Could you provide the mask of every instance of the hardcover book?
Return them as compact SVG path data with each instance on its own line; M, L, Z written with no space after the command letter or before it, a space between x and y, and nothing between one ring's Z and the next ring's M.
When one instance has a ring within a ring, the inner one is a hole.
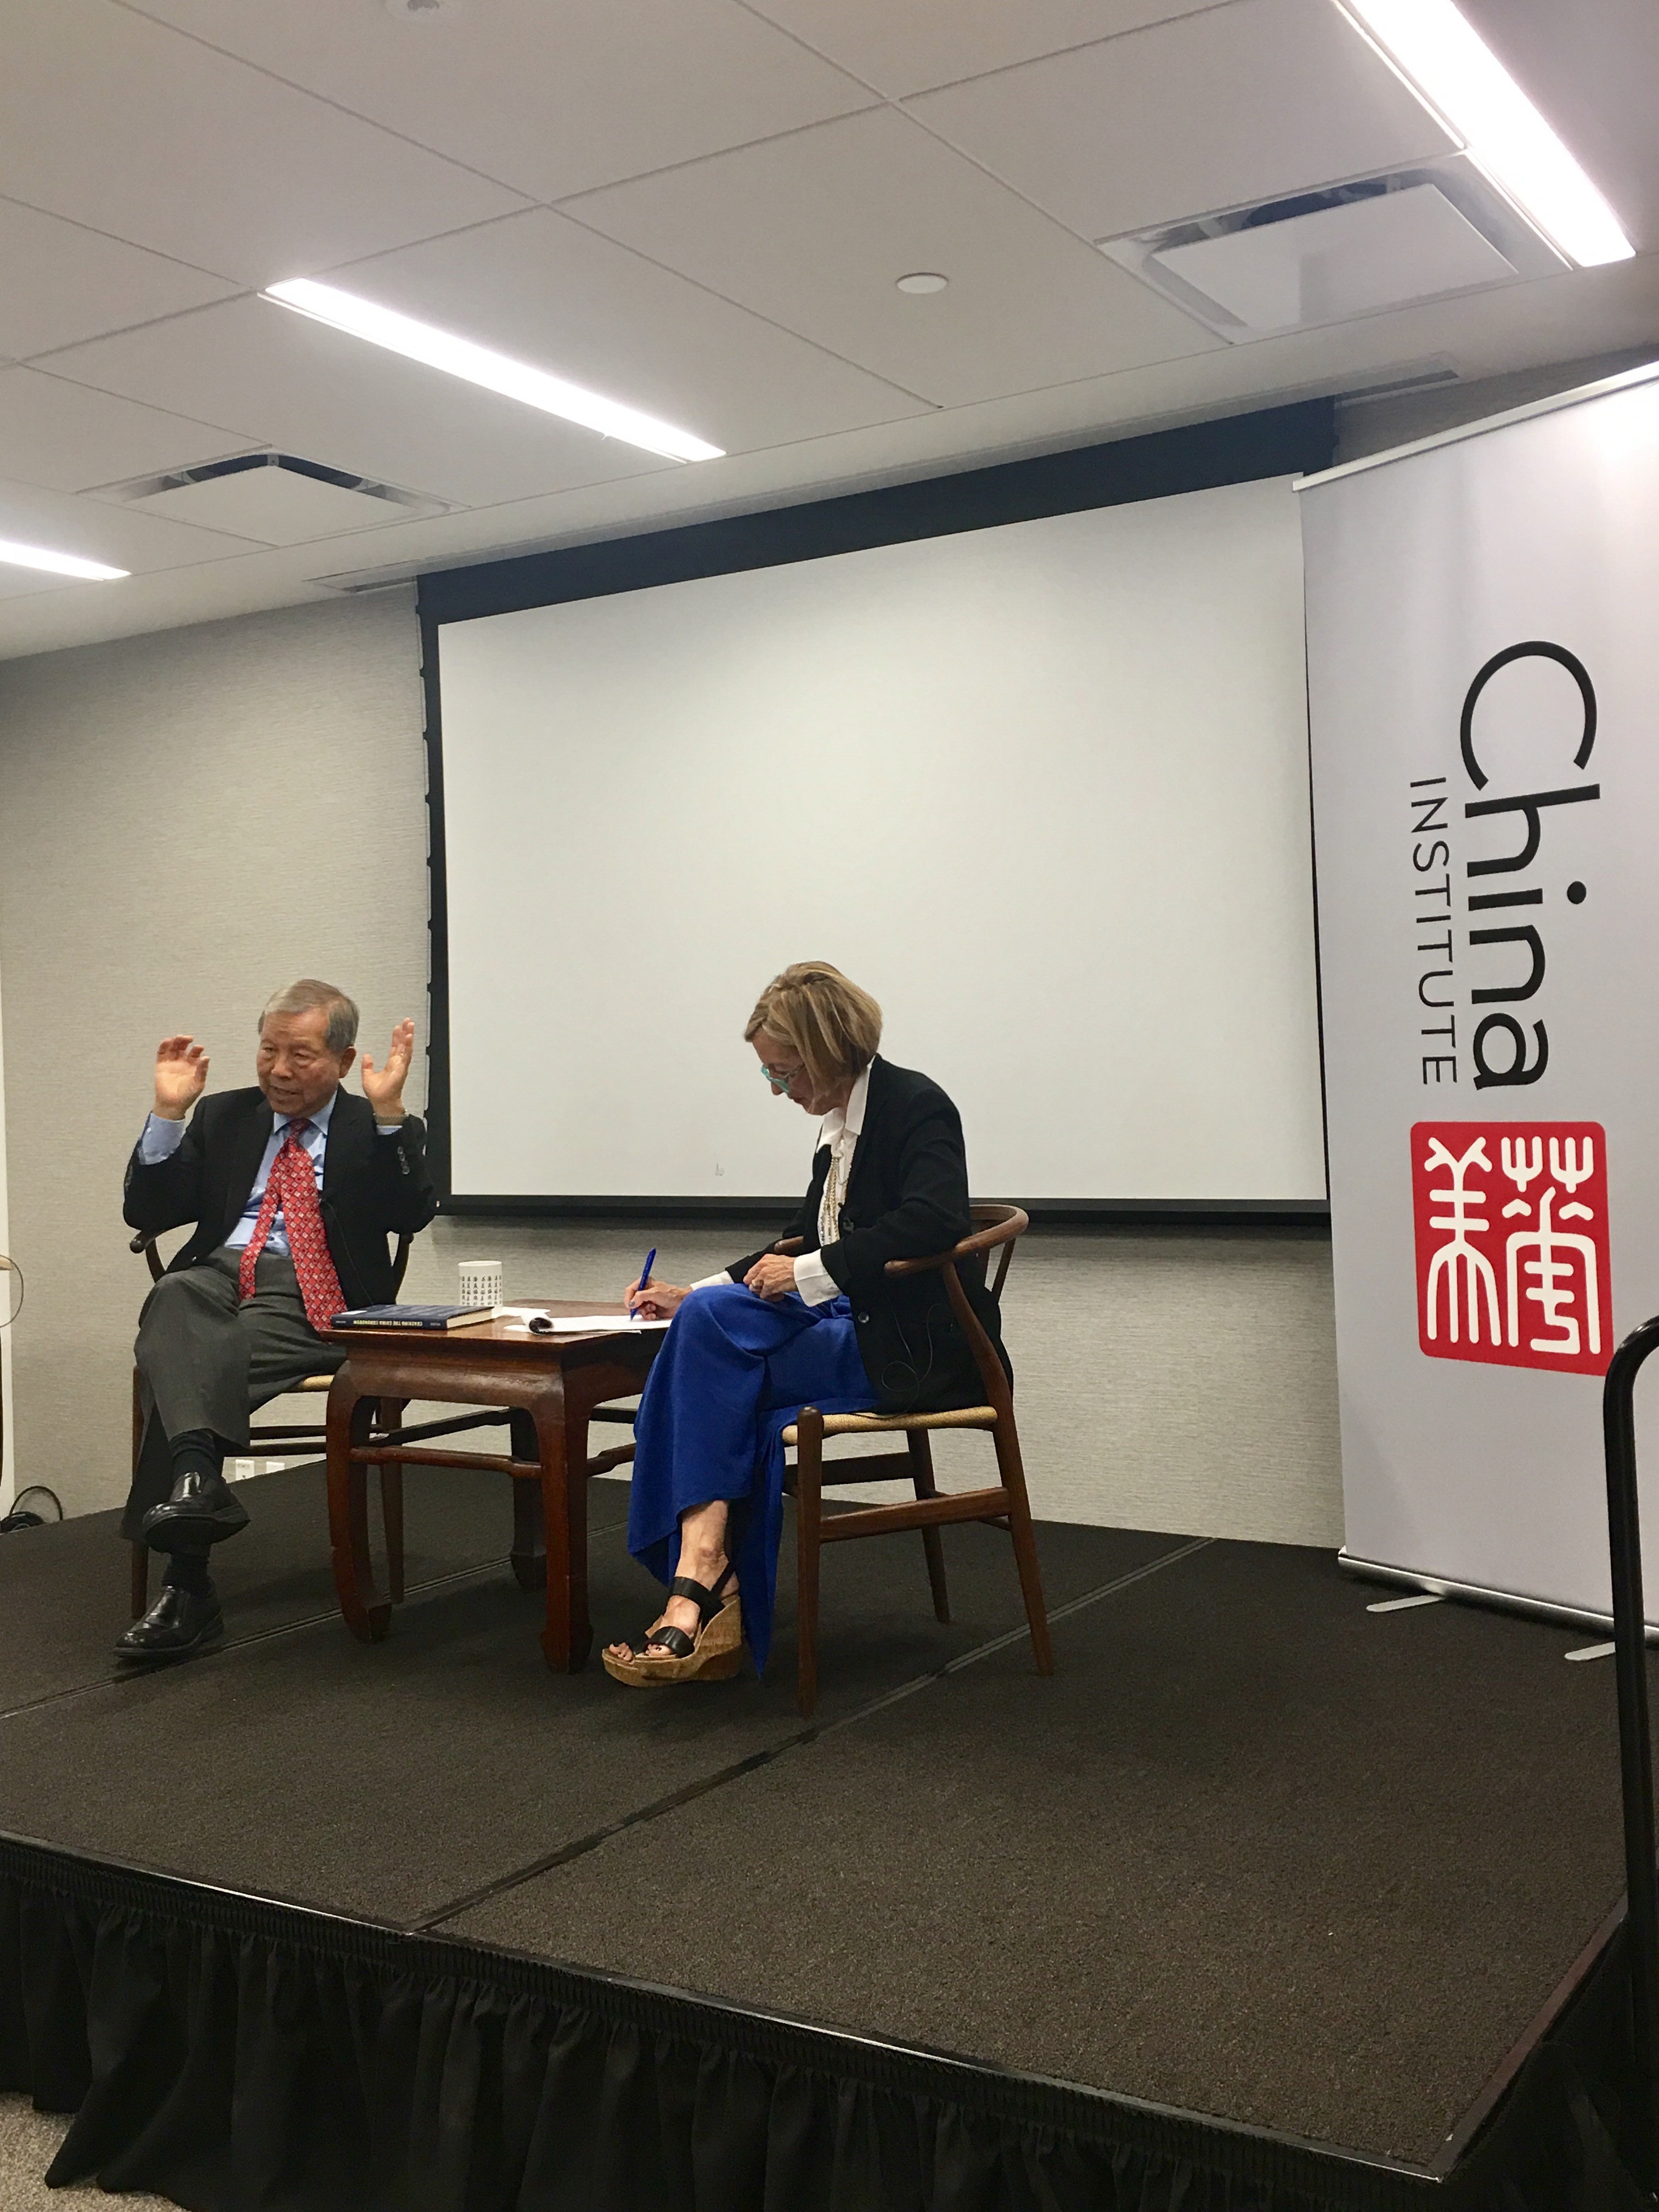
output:
M442 1330L489 1320L494 1309L489 1304L479 1305L390 1304L343 1310L335 1316L330 1326L336 1328L403 1328L428 1330Z

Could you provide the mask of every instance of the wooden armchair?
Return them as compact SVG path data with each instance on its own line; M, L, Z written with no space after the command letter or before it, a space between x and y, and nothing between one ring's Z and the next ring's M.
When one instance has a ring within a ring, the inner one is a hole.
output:
M384 1463L380 1468L380 1491L390 1595L399 1602L404 1595L403 1480L401 1465ZM250 1428L250 1452L257 1456L263 1446L281 1455L325 1452L326 1431L319 1422L296 1425L268 1424ZM131 1543L131 1603L133 1620L141 1619L148 1608L150 1550L143 1541ZM396 1438L406 1401L382 1400L377 1403L370 1442L382 1445ZM154 1235L141 1231L132 1237L129 1249L145 1257L153 1282L159 1282L165 1270ZM132 1385L132 1468L136 1474L143 1436L144 1420L139 1376L135 1367ZM407 1267L413 1237L404 1233L398 1238L393 1266L392 1297L397 1298ZM309 1376L292 1387L295 1393L326 1394L333 1380L331 1372Z
M977 1204L971 1208L974 1232L947 1252L886 1265L890 1278L939 1272L954 1314L969 1343L983 1386L984 1403L966 1408L890 1416L871 1413L831 1414L805 1406L782 1439L796 1454L785 1483L797 1501L798 1571L798 1704L803 1717L812 1714L817 1696L817 1651L821 1550L825 1543L920 1529L937 1620L948 1624L950 1610L940 1529L945 1525L985 1521L1011 1534L1037 1670L1051 1675L1054 1662L1008 1376L963 1288L962 1268L985 1283L992 1251L1002 1252L991 1288L1000 1297L1011 1262L1014 1243L1029 1224L1027 1214L1012 1206ZM991 1434L1001 1480L996 1487L939 1494L932 1466L930 1432L945 1430L984 1430ZM823 1516L822 1486L885 1480L901 1471L913 1480L915 1499ZM825 1437L889 1432L904 1436L905 1450L824 1461ZM775 1249L787 1255L801 1249L800 1240L786 1240Z

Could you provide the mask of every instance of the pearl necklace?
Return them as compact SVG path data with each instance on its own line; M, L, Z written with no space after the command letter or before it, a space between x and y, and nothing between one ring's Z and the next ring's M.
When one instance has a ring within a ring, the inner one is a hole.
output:
M841 1212L844 1204L848 1184L850 1178L851 1146L845 1143L847 1133L844 1130L835 1142L820 1208L819 1231L821 1246L836 1242Z

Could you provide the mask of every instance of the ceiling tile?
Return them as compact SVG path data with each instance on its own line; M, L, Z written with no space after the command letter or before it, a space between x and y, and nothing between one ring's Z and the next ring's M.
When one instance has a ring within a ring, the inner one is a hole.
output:
M503 0L410 19L395 18L372 0L141 0L145 14L189 32L544 201L835 116L870 103L867 89L732 0Z
M1607 197L1632 240L1646 251L1659 248L1659 160L1656 160L1654 106L1659 86L1659 11L1650 0L1575 0L1569 9L1559 0L1461 0L1470 21L1523 87Z
M109 331L207 303L235 289L225 280L14 201L0 199L0 355L19 359Z
M30 368L16 367L0 371L0 476L66 492L169 471L243 449L249 441L218 426L204 424Z
M245 297L52 356L53 372L155 407L164 405L234 429L242 446L269 445L309 460L464 505L483 505L676 465L371 346L271 303Z
M793 32L823 54L859 75L888 96L902 96L1110 37L1215 4L1213 0L956 0L945 8L934 0L750 0L758 13Z
M1290 193L1447 152L1452 142L1328 0L1234 0L1232 4L920 97L910 108L920 119L1086 238L1101 238Z
M0 563L0 602L28 598L50 591L70 588L85 591L94 587L85 583L77 583L76 580Z
M927 404L554 211L538 209L331 273L330 280L652 412L732 452L775 445L921 411Z
M1220 341L892 109L882 109L586 197L572 206L579 219L938 404L957 404L1206 349ZM945 273L948 289L924 297L896 290L897 277L917 270Z
M81 498L15 481L0 480L0 537L102 562L137 574L212 562L253 550L248 542L227 534L134 514L109 502Z
M7 0L4 67L0 71L0 192L240 283L261 284L503 213L521 203L520 196L106 0Z

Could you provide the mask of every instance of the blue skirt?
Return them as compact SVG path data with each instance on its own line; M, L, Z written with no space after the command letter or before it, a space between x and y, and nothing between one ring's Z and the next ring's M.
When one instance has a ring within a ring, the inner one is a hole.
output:
M629 1530L629 1551L665 1584L673 1579L680 1547L679 1517L689 1510L720 1498L732 1503L726 1546L738 1574L744 1631L758 1669L764 1669L770 1645L786 1461L781 1435L806 1403L830 1413L870 1410L877 1402L858 1351L849 1304L844 1296L815 1307L794 1294L769 1302L736 1283L697 1290L680 1306L651 1370L636 1420Z

